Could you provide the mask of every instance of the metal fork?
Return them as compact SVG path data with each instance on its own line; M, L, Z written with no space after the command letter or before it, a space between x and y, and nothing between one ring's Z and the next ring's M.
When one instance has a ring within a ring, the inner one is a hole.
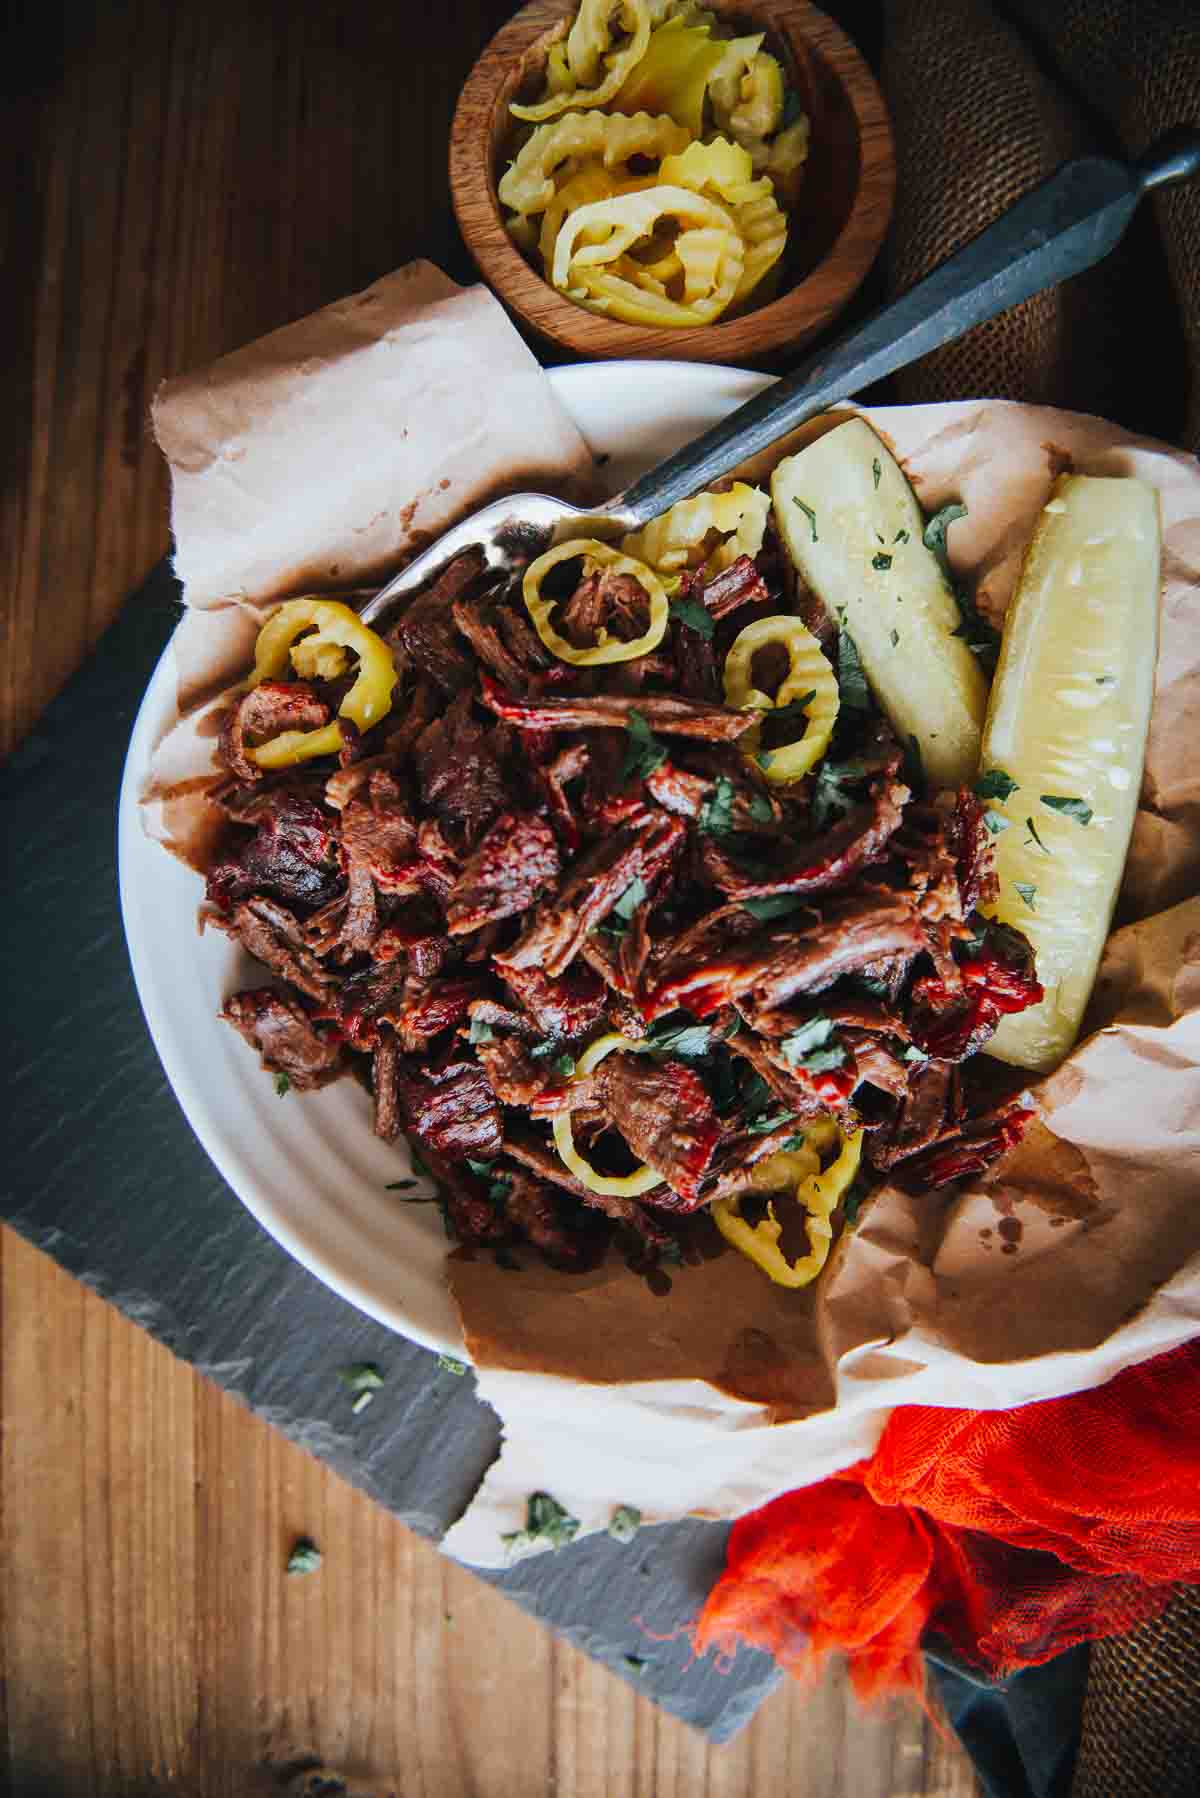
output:
M429 584L454 557L477 547L496 576L510 575L549 546L576 537L614 538L640 529L673 504L710 484L808 420L1005 310L1099 262L1119 241L1142 195L1200 173L1200 131L1179 126L1132 165L1099 156L1072 160L906 293L841 340L759 394L599 508L582 510L543 493L522 493L493 503L455 525L361 608L365 623L377 622L393 605Z

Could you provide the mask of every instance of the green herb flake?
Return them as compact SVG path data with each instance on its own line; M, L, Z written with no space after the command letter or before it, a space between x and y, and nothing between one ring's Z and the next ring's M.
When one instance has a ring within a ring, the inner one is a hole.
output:
M502 1535L501 1539L509 1550L514 1553L537 1544L545 1544L554 1549L567 1545L574 1539L580 1528L579 1520L573 1517L549 1493L537 1492L528 1497L525 1529Z
M308 1537L301 1537L296 1540L291 1549L286 1565L287 1574L306 1574L316 1571L322 1563L322 1553Z
M864 779L868 771L861 763L854 761L839 764L826 759L817 770L811 798L811 816L814 829L821 832L852 808L853 798L846 791L847 786Z
M1025 822L1030 835L1026 840L1027 845L1031 839L1045 855L1052 854L1041 838L1032 817L1027 817Z
M779 1111L752 1117L745 1121L743 1127L748 1133L758 1135L767 1135L782 1127L795 1121L797 1114L791 1111Z
M973 791L980 800L995 800L1006 801L1018 788L1018 784L1007 772L1000 768L994 768L981 775L974 785Z
M843 1065L846 1055L845 1048L833 1038L834 1024L828 1017L816 1016L780 1040L779 1051L790 1066L812 1073L828 1071Z
M618 1542L624 1544L632 1542L640 1527L642 1519L640 1509L627 1505L621 1505L614 1510L607 1525L607 1534Z
M756 755L755 759L759 767L764 771L768 770L774 760L775 751L761 751Z
M857 647L844 622L844 612L839 609L838 662L837 674L841 703L849 709L866 711L871 709L870 693Z
M907 1063L918 1064L928 1060L929 1056L915 1044L909 1044L904 1049L902 1059Z
M737 791L732 781L724 775L717 777L713 790L705 799L698 820L698 827L701 832L712 835L729 834L733 829L733 809L737 796Z
M793 496L793 503L797 505L808 519L811 532L811 541L816 544L819 540L817 530L816 512L798 497Z
M899 647L900 635L898 629L892 628L890 635L891 644L893 648Z
M947 534L949 526L954 522L968 515L968 508L960 502L952 502L943 507L928 520L923 535L924 545L937 559L945 575L950 579L950 567L948 555Z
M872 465L872 470L874 489L877 491L879 487L882 473L882 467L879 458L874 458Z
M376 1363L361 1362L347 1365L337 1370L337 1377L352 1397L351 1409L353 1414L359 1414L372 1402L375 1394L384 1384L384 1376Z
M1083 799L1076 797L1043 795L1040 802L1048 808L1073 820L1085 828L1089 824L1093 816L1093 812Z
M701 637L709 641L713 638L715 625L714 618L701 601L688 597L671 599L669 603L670 615L679 622L696 632Z
M891 555L883 552L880 552L873 556L871 565L874 570L881 571L885 571L891 568L893 559Z
M1117 681L1116 675L1107 674L1095 677L1095 684L1104 687L1115 685Z
M483 1160L466 1157L466 1163L471 1172L480 1178L490 1179L494 1164L494 1160Z
M625 1671L635 1676L642 1675L648 1663L645 1657L634 1655L626 1655L621 1657L621 1665Z
M901 529L896 534L893 540L893 544L908 543L910 540L910 535L907 529Z
M653 734L643 714L635 708L630 710L626 723L627 743L620 777L623 783L634 779L643 780L667 759L667 749Z
M286 1072L281 1071L276 1074L274 1083L277 1096L282 1097L286 1095L291 1088L291 1079Z
M612 907L612 913L627 922L631 920L638 907L648 898L648 889L640 876L633 879Z
M784 895L753 898L741 901L742 908L761 922L766 922L790 914L805 907L806 901L797 895Z
M409 1192L419 1184L414 1178L408 1178L389 1183L385 1187L385 1191L396 1192Z
M494 1040L495 1033L490 1024L473 1017L470 1022L468 1034L468 1041L472 1044L485 1043Z
M438 1365L439 1369L449 1374L459 1377L466 1375L468 1371L468 1365L459 1359L441 1352L438 1356Z
M713 1040L713 1029L711 1025L694 1022L687 1013L681 1013L686 1022L672 1021L669 1017L652 1024L645 1040L649 1043L651 1053L700 1059L709 1053Z
M1037 890L1036 885L1020 882L1014 882L1016 892L1030 910L1035 912L1036 908L1035 902Z
M985 827L992 836L997 836L1010 827L1011 820L997 811L986 809L983 815L983 820Z

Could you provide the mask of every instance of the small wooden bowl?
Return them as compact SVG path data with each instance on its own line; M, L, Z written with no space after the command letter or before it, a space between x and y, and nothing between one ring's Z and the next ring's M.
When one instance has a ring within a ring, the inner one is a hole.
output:
M688 329L637 326L592 313L564 297L526 261L507 233L495 185L512 137L511 100L537 91L550 46L564 35L576 10L574 0L532 0L496 35L477 61L460 95L450 137L449 174L455 213L464 238L485 280L520 321L563 350L592 357L657 357L731 364L759 361L802 346L842 311L870 268L890 222L895 178L893 143L888 117L879 88L855 47L835 23L805 0L709 0L709 5L744 28L769 30L791 64L787 74L811 120L810 150L798 206L792 215L783 288L777 297L737 318Z

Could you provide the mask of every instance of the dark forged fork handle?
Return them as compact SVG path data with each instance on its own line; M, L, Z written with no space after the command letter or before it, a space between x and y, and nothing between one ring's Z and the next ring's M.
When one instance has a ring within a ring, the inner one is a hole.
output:
M1200 174L1200 130L1179 126L1131 165L1100 156L1070 161L916 285L830 349L822 351L633 483L608 508L626 529L638 528L821 412L1013 306L1076 275L1101 260L1119 241L1142 195Z

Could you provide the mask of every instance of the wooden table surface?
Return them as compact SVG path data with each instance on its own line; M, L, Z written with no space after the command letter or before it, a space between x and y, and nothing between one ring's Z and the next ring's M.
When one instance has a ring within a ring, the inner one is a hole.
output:
M535 1623L206 1382L9 1231L0 1232L0 1517L0 1786L16 1794L167 1793L212 1798L275 1790L320 1763L360 1795L731 1794L786 1791L794 1798L966 1798L978 1790L965 1755L910 1704L872 1716L858 1711L837 1668L811 1689L782 1688L734 1743L716 1749ZM19 12L0 51L8 182L0 229L12 362L3 406L6 478L0 493L0 578L4 582L0 717L5 749L19 740L167 545L166 483L146 420L155 384L364 284L415 254L451 255L454 237L443 171L453 97L476 52L508 13L506 0L357 7L306 0L69 3ZM324 1548L319 1573L287 1578L286 1549L302 1533Z

